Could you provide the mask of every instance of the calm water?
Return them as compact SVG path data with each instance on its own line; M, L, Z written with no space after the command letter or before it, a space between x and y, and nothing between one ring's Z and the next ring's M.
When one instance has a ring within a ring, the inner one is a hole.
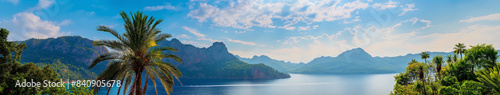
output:
M327 75L321 74L290 74L292 78L282 79L256 80L233 80L211 79L180 79L184 86L177 83L174 87L173 95L205 95L209 94L216 95L385 95L389 94L392 90L395 82L393 76L396 74L333 74ZM147 94L152 95L156 94L152 84L148 88ZM167 94L162 87L158 87L158 94L161 95ZM113 88L110 93L116 94L117 88ZM98 94L106 94L106 90L101 90ZM159 83L157 86L161 86Z

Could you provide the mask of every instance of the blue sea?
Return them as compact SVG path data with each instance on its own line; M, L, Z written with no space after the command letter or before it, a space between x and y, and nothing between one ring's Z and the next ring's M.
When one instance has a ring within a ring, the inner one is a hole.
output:
M392 90L395 83L393 76L397 74L290 74L292 78L280 79L250 80L239 80L217 79L181 79L183 86L178 83L174 84L174 91L170 94L175 95L385 95L389 94ZM160 83L157 83L158 95L167 95ZM152 84L149 84L147 94L150 95L157 95ZM116 95L118 88L116 87L111 89L110 94L112 95ZM103 89L99 93L99 95L105 95L107 91Z

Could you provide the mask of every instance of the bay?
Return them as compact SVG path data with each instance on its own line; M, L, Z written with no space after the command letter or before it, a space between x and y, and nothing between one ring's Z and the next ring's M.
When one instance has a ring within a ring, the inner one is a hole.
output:
M393 76L397 74L290 74L292 78L280 79L247 80L212 79L181 79L182 87L178 82L174 86L174 91L170 94L175 95L385 95L389 94L392 90L395 83ZM149 84L147 94L150 95L157 95L152 84ZM157 84L158 95L165 95L166 93L162 85ZM111 89L110 94L115 95L118 89L117 87ZM104 89L98 92L105 95L107 91Z

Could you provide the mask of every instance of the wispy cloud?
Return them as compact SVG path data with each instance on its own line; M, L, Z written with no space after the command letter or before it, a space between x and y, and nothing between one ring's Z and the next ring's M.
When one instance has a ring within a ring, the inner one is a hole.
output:
M55 0L39 0L38 4L36 5L35 9L44 9L49 7L53 5L52 4L56 3L55 2Z
M184 26L183 25L183 29L184 29L189 32L193 34L198 37L205 37L206 35L199 33L198 30L194 29Z
M239 40L235 40L233 39L227 38L227 41L237 43L248 45L253 45L251 46L255 45L256 45L256 44L252 42L248 42Z
M404 15L408 12L417 10L419 9L416 9L414 4L406 4L406 7L401 10L404 11L400 14L399 15L399 16L403 16Z
M485 21L491 21L500 20L500 13L495 13L497 14L492 14L484 16L474 17L468 19L462 20L459 21L461 22L466 22L470 23L470 22Z
M365 9L370 5L366 2L358 1L347 2L333 1L328 0L322 1L307 1L292 3L285 2L265 3L258 0L246 0L239 2L229 1L228 6L224 6L212 5L205 2L192 3L193 5L192 10L188 13L188 17L194 18L199 22L203 22L210 21L218 26L230 27L242 29L247 29L251 28L255 26L259 27L274 28L282 28L288 30L293 30L297 29L295 25L298 23L310 23L326 21L333 21L341 19L351 18L353 16L351 14L358 10ZM282 26L275 26L276 21L284 21ZM287 13L281 10L292 10Z
M213 42L218 42L218 40L216 40L208 38L197 38L197 40L203 40Z
M166 3L168 4L157 6L146 6L144 9L144 10L151 11L166 10L177 10L177 9L174 5L173 7L170 3Z
M393 2L392 0L387 1L389 2L381 3L376 3L373 5L372 6L373 8L382 10L390 8L394 8L397 7L397 2Z
M189 39L193 38L185 34L180 34L182 35L176 36L176 38L181 39Z

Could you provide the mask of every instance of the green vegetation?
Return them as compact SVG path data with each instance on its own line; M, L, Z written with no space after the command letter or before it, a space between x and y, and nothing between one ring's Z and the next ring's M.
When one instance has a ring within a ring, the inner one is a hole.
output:
M423 52L419 55L421 55L421 59L422 59L426 60L423 62L427 63L426 59L430 57L429 56L430 54L425 51L426 52Z
M38 66L42 67L46 66L50 66L50 69L57 71L60 75L59 78L66 79L74 80L91 79L95 79L97 76L98 75L93 72L89 71L89 70L82 67L72 66L74 65L62 63L60 62L62 61L56 60L54 62L46 64L47 63L34 63Z
M70 69L72 65L73 66L79 68L81 67L86 68L89 66L93 58L101 54L108 51L105 47L92 46L92 40L84 38L77 36L62 36L57 38L39 39L31 39L23 41L18 41L18 43L24 43L28 47L24 50L23 55L20 62L23 63L33 62L34 64L41 63L47 64L58 63L55 61L60 61L60 62L69 66ZM94 73L99 74L106 68L107 64L100 64L91 69L86 71L90 71ZM88 79L95 79L96 76L87 76L83 73L81 73L83 78ZM79 72L85 72L82 68ZM62 73L59 70L58 73Z
M3 45L0 49L2 52L0 56L1 61L0 66L0 95L30 95L49 94L53 95L66 94L70 94L70 92L79 92L78 95L88 95L93 94L88 88L82 87L71 87L70 91L63 87L46 87L42 86L38 87L15 87L17 82L18 81L23 83L25 78L27 81L31 81L38 82L42 82L46 80L53 82L60 82L60 78L65 76L61 76L55 71L53 69L67 66L61 63L47 64L40 67L30 62L23 65L19 62L21 59L21 54L26 47L26 44L19 44L14 42L10 42L6 40L9 33L6 29L2 28L0 30L0 45ZM67 77L82 76L76 73L72 75L70 70ZM53 68L51 65L57 66ZM14 55L12 58L12 53Z
M96 57L88 69L92 68L100 62L107 60L111 60L108 67L96 80L116 80L127 81L124 83L120 83L125 86L124 92L125 94L130 86L130 94L134 93L137 95L143 95L146 93L148 85L148 81L151 80L156 92L156 78L158 77L168 95L173 89L174 80L172 79L182 75L180 71L174 66L169 63L162 62L162 58L169 58L174 59L181 63L181 59L175 55L167 53L163 53L162 51L176 51L176 49L169 47L157 47L156 42L164 40L172 36L169 34L159 34L162 32L155 27L163 20L157 20L153 17L149 17L141 13L143 12L137 12L129 17L125 12L119 12L125 23L124 25L126 32L122 35L118 34L115 30L105 26L99 26L96 30L110 33L119 40L100 40L94 41L94 45L99 46L105 46L116 51L109 52ZM142 88L142 75L144 71L146 75L144 88ZM92 89L94 89L96 93L101 88L97 87ZM118 93L120 92L121 88L119 88ZM110 89L108 88L108 94ZM128 85L132 84L132 86Z
M464 54L464 58L457 59L456 55L448 55L446 59L447 64L443 64L443 60L442 56L435 56L430 64L424 63L413 60L409 63L405 71L400 73L395 76L396 84L394 85L394 89L391 93L391 95L410 95L414 94L425 95L429 94L436 95L472 95L489 94L487 95L496 94L494 95L500 94L500 87L499 89L500 81L500 64L496 61L498 58L498 52L490 45L483 44L472 46L468 50L462 43L458 43L454 49L457 54ZM424 51L421 58L427 56Z
M244 77L244 79L272 79L275 77L269 77L272 76L276 76L280 78L286 78L290 77L289 74L283 73L273 69L272 67L267 66L263 64L250 64L237 60L233 60L235 61L229 61L224 65L226 66L220 66L223 68L219 68L214 72L227 72L219 75L223 76L221 77L233 78L237 79L239 77Z
M26 47L26 44L20 44L12 42L7 41L7 39L9 32L8 30L4 28L0 28L0 63L6 63L10 62L19 61L21 60L21 55L23 51ZM15 54L14 58L12 58L12 54Z

